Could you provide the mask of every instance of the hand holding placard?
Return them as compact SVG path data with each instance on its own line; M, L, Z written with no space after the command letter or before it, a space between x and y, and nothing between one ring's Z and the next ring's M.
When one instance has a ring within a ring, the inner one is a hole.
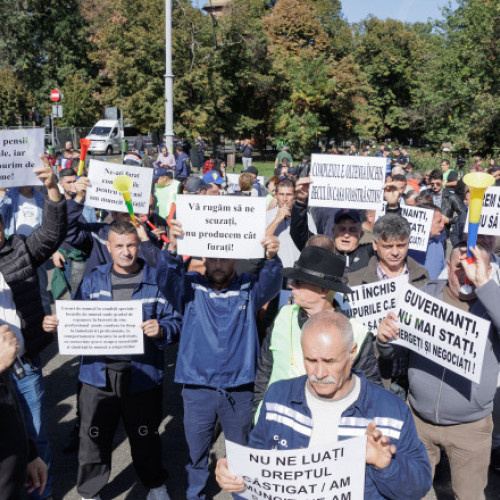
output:
M220 458L217 462L215 473L217 482L222 489L229 492L233 493L241 491L245 488L245 484L243 480L232 474L228 467L227 458Z

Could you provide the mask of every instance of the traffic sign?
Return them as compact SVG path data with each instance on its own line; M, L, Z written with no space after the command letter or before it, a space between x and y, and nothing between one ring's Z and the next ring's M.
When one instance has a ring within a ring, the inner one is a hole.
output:
M56 88L55 88L51 91L50 95L50 99L54 102L58 102L61 100L63 96L61 92Z

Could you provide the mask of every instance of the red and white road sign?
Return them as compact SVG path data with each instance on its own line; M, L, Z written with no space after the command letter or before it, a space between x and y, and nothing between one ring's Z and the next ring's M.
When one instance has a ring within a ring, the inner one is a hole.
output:
M58 102L61 100L62 96L61 92L56 88L55 88L51 91L50 95L50 99L54 102Z

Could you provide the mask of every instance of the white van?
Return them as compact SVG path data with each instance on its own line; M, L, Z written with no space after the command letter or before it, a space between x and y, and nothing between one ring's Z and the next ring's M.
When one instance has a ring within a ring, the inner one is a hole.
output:
M122 132L120 128L120 122L116 120L99 120L94 126L86 138L92 141L90 146L88 152L92 154L103 154L110 155L114 153L121 153Z

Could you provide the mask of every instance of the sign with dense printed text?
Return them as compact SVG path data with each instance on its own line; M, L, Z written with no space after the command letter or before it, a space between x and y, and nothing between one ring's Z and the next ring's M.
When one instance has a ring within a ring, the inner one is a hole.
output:
M399 319L399 334L394 343L401 345L474 382L479 383L481 374L486 342L491 322L461 310L435 298L412 286L408 283L402 290L396 305L395 313Z
M73 301L56 301L56 313L58 320L58 333L59 353L71 355L121 355L144 354L144 334L140 326L142 322L142 305L140 301Z
M246 499L265 498L273 500L289 499L298 500L339 500L343 499L356 500L363 500L366 464L366 435L315 448L288 450L261 450L248 448L226 440L226 450L229 470L237 476L243 478L246 488L234 496Z
M372 332L376 332L380 323L387 315L388 311L394 311L399 297L403 289L408 282L408 276L404 275L399 277L351 287L352 293L347 293L343 295L343 303L347 305L342 307L350 317L353 317L362 323Z
M184 232L184 236L178 239L178 253L185 255L219 258L230 258L243 259L264 257L264 250L260 242L265 237L266 223L266 201L264 197L213 196L179 195L176 201L176 218L181 222Z
M94 160L92 159L89 164L88 178L91 184L87 190L85 204L95 208L120 212L128 212L127 208L122 194L113 188L113 180L120 175L128 175L133 181L133 186L130 191L133 207L136 214L148 214L153 172L153 169L127 165L114 164L107 162Z
M434 215L434 210L409 206L403 206L401 209L401 216L407 219L408 223L410 224L411 230L409 242L409 248L418 251L426 252L430 235L432 223Z
M5 188L21 186L28 186L41 185L42 183L33 172L33 169L42 166L42 161L39 156L44 153L44 131L40 128L35 128L31 129L0 130L0 187Z
M383 188L385 181L385 158L313 154L311 161L311 168L310 172L311 182L309 193L309 206L350 208L359 209L372 209L377 210L381 209L384 197Z
M486 189L483 202L483 206L481 212L481 217L478 230L478 234L497 236L500 236L500 186L493 186ZM464 230L464 234L468 232L468 224L469 214L468 214Z

